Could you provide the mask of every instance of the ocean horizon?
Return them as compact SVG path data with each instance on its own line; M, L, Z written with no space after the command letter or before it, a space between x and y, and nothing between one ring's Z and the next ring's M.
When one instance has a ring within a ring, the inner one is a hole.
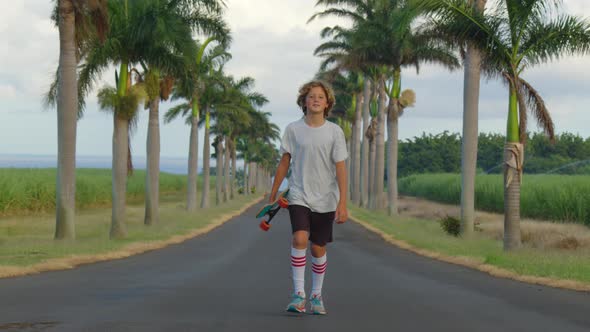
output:
M57 168L57 155L16 154L0 154L0 168ZM112 169L112 161L111 156L78 155L76 158L76 168L87 168ZM176 157L170 157L162 156L160 159L160 168L161 172L177 174L188 174L187 170L188 166L188 158ZM132 158L134 169L146 169L146 156L133 156ZM199 166L199 174L203 167ZM202 164L202 160L199 160L199 165ZM215 164L212 159L212 166Z

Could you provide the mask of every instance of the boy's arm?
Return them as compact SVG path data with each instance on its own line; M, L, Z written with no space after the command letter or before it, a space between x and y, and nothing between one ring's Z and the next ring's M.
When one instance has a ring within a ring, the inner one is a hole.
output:
M337 223L344 223L348 219L347 202L347 178L346 165L345 161L341 161L336 163L336 174L338 186L339 187L340 199L337 206L335 218Z
M279 188L287 173L289 168L291 157L290 153L284 153L279 163L274 179L269 199L269 203L273 203L276 198L277 193Z

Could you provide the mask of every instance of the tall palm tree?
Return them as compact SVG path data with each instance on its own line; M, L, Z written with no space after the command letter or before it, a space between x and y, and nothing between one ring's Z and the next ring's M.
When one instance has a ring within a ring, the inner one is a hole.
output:
M197 184L198 162L198 127L205 122L200 122L201 114L204 110L200 103L205 88L210 82L209 73L213 71L216 67L223 65L232 56L226 51L227 43L222 43L210 49L206 52L207 47L211 42L215 41L215 37L209 37L201 44L197 42L196 46L198 50L195 61L191 61L185 75L181 76L178 81L174 91L173 100L181 98L186 99L187 103L182 103L170 109L165 116L165 122L169 122L173 119L181 115L186 117L186 121L190 126L189 152L187 190L187 201L186 206L188 211L194 211L197 207ZM229 35L228 35L220 41L229 41Z
M128 136L130 125L130 120L134 119L138 95L130 92L130 64L137 63L141 60L146 60L144 52L147 41L136 38L138 34L133 30L142 19L147 7L138 2L129 2L125 0L111 0L108 4L110 19L110 32L104 44L93 44L81 68L79 85L82 95L86 95L92 88L94 82L110 64L119 65L119 70L115 72L116 92L116 98L110 93L103 89L102 98L111 99L111 103L101 103L106 109L113 108L113 156L112 175L113 179L112 198L112 219L110 233L110 238L121 238L126 236L125 216L126 194L126 180L128 168Z
M147 153L145 223L147 225L157 222L158 218L159 194L159 165L160 153L159 106L160 100L167 100L172 88L174 77L182 77L187 68L186 64L190 64L196 55L191 34L193 32L212 34L227 35L227 29L221 17L223 3L218 1L209 1L195 0L189 1L161 0L150 2L143 2L150 7L144 16L144 20L139 22L137 29L141 34L140 39L150 41L145 51L155 53L151 62L146 62L148 71L149 117L147 141L146 147ZM176 56L176 60L162 56L169 52ZM183 54L190 57L186 62L179 61Z
M76 136L77 120L83 110L80 106L78 94L76 69L80 58L84 56L87 51L86 47L89 39L98 37L99 41L103 42L108 29L108 13L106 7L106 1L88 1L58 0L54 8L52 19L57 25L59 30L60 50L59 63L57 71L56 80L48 93L46 102L50 105L57 105L58 125L58 146L56 192L56 223L54 239L75 239L75 216L76 170Z
M234 187L236 179L237 169L237 142L239 137L247 134L249 130L253 127L253 122L259 119L261 113L256 109L267 103L269 101L261 94L253 92L247 95L245 100L242 103L244 109L247 113L249 121L240 122L233 120L230 129L229 142L231 162L231 171L230 169L231 179L229 180L230 186L229 190L230 192L230 200L235 197ZM266 137L270 133L265 133Z
M350 71L342 72L338 66L330 71L320 71L317 77L331 83L335 91L336 97L336 104L333 109L332 114L339 118L344 118L341 126L344 131L350 158L347 159L348 172L350 175L349 189L351 200L358 205L360 193L360 138L362 125L361 121L363 98L363 89L364 79L361 73L354 71ZM350 129L350 133L346 132Z
M210 173L210 160L211 156L210 149L210 130L211 114L219 104L223 102L225 91L225 76L222 67L215 71L211 71L207 77L209 83L205 84L205 88L201 96L200 102L204 110L205 116L203 122L205 127L203 147L203 186L201 203L200 208L209 208Z
M271 145L275 141L280 139L280 128L275 124L270 122L270 113L257 111L252 113L251 114L251 125L242 132L238 139L237 147L244 161L244 178L245 182L244 187L244 191L249 194L252 186L253 186L253 176L255 172L254 161L264 145Z
M458 45L463 56L464 78L463 101L463 123L461 155L461 226L460 232L462 236L467 237L471 236L474 231L475 213L475 182L477 162L478 130L478 109L480 85L482 55L479 50L471 43L467 42L462 45ZM487 0L466 0L470 9L480 14L483 14ZM454 39L455 35L445 35L444 31L437 29L436 24L429 22L423 25L427 30L431 30L433 34L446 39ZM440 7L440 3L434 2L434 8L428 9L436 12Z
M388 194L389 202L388 206L390 214L397 214L397 166L398 124L399 118L403 113L404 108L412 105L415 99L411 91L406 92L406 98L401 99L401 81L402 67L415 67L417 72L421 63L435 63L440 64L452 70L458 67L459 63L448 46L433 39L415 29L416 23L424 13L424 9L410 1L379 1L376 7L376 19L369 24L365 24L357 27L355 32L367 37L366 44L361 46L360 52L366 54L367 61L391 69L393 74L386 74L392 81L391 89L387 92L385 75L378 81L379 87L380 104L388 99L387 111L388 135ZM378 179L382 179L382 167L384 163L382 151L380 131L377 130L377 141L379 145L377 150L376 175ZM383 190L380 184L376 191L377 202L382 201L379 196ZM385 115L379 111L380 119Z
M353 185L353 194L351 198L363 207L368 207L370 151L370 139L363 138L370 128L370 107L372 95L372 83L369 78L371 69L366 63L362 55L355 51L357 46L363 43L364 36L360 38L349 29L338 25L324 28L321 34L322 38L332 38L316 48L314 54L324 58L320 70L324 70L334 64L333 70L343 70L356 72L365 76L363 93L357 95L357 112L362 111L362 128L359 120L355 131L353 147L360 146L358 153L353 148L353 168L355 175L351 177ZM347 19L353 26L357 26L372 19L374 15L374 2L363 0L345 0L341 1L317 0L316 6L325 6L325 10L315 13L307 22L320 18L335 16ZM359 173L359 179L355 180L357 169ZM354 119L361 118L360 113ZM354 192L358 192L358 197L355 197Z
M480 50L484 57L482 61L482 70L488 75L501 78L508 87L509 99L506 144L504 150L504 199L505 209L504 232L504 250L516 249L521 245L520 224L520 189L522 174L527 123L527 109L532 113L539 125L550 138L554 139L554 125L546 105L540 94L523 77L524 71L534 66L560 57L566 54L587 54L590 50L590 22L560 12L560 2L551 0L499 1L495 10L484 13L474 12L469 5L457 0L440 0L434 4L440 6L438 26L449 35L454 36L460 45L468 41Z
M478 108L481 72L481 55L478 49L468 42L466 48L464 64L463 119L461 163L461 236L469 236L474 232L475 216L475 182L477 163L478 129ZM485 7L487 0L467 0L473 9L480 13L484 12Z
M128 97L128 91L129 65L134 64L148 64L165 69L169 63L181 62L181 57L174 53L174 48L170 45L154 41L154 31L159 31L152 24L165 23L148 19L153 16L154 8L158 8L163 3L157 0L143 1L111 0L109 4L111 31L104 45L92 45L91 50L86 58L80 74L80 89L86 93L91 89L93 82L110 63L120 66L116 77L118 94L122 101ZM125 236L124 220L127 166L129 116L120 116L120 111L114 111L113 157L113 209L110 237L117 238ZM202 13L195 5L196 1L177 1L169 0L167 8L171 10L175 4L182 8L179 12L186 13L192 10ZM185 35L195 23L191 21L202 16L194 15L188 18L189 29L183 28L177 32ZM156 36L165 40L167 35L156 33ZM209 26L211 19L205 23Z
M145 12L145 19L137 23L137 29L141 34L139 39L151 42L143 45L147 48L141 53L159 53L159 56L150 57L149 62L141 61L145 74L145 83L148 99L149 116L146 149L146 172L144 224L150 225L158 222L159 212L159 183L160 141L159 118L159 105L161 100L167 100L173 86L175 73L180 73L183 68L182 53L190 49L192 42L191 29L186 18L171 4L165 1L149 2L143 2L148 8Z
M223 171L223 178L219 180L223 189L223 201L227 201L230 196L231 185L230 176L230 160L233 153L231 150L234 144L235 139L241 128L250 126L251 122L250 114L255 108L263 105L269 101L259 93L250 91L254 85L254 79L247 77L236 80L229 75L226 79L226 84L225 97L223 102L217 105L214 115L216 124L213 132L222 138L224 142Z

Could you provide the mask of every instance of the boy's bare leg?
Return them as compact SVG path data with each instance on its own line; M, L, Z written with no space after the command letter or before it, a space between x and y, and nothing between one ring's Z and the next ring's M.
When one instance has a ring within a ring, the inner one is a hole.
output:
M326 253L326 246L320 246L313 243L311 245L311 252L313 257L318 258L323 257Z
M301 230L302 231L297 231L293 234L292 247L298 249L307 249L308 244L309 232Z

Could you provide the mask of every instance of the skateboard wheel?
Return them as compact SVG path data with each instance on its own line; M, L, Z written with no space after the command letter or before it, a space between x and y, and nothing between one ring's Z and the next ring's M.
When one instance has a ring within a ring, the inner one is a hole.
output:
M286 199L283 197L281 197L278 201L278 205L282 208L287 208L289 204L288 203L287 199Z
M270 229L270 225L267 221L263 220L260 224L259 227L264 231L268 231Z

